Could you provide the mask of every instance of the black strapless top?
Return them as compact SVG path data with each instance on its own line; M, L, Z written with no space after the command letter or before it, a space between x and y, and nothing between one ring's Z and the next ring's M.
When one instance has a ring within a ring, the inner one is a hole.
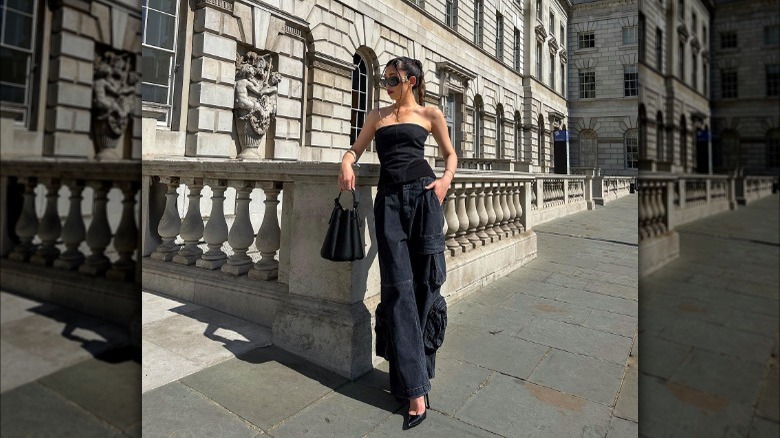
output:
M375 139L377 151L380 162L380 171L379 186L392 185L411 182L425 176L436 177L428 162L424 158L424 145L429 133L423 126L413 123L398 123L391 125L383 126L376 130Z

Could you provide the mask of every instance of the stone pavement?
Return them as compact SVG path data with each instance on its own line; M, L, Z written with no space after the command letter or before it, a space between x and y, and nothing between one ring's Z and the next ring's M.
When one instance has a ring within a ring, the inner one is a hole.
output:
M0 324L2 335L0 342L1 371L0 406L0 434L4 437L141 437L140 409L141 392L138 384L141 372L140 350L129 346L127 330L93 317L52 304L45 304L0 290Z
M778 405L778 338L780 283L780 197L775 194L771 197L679 227L681 257L640 281L640 318L641 322L640 403L642 415L642 436L651 437L780 437L780 409Z
M637 198L632 194L591 211L582 212L538 227L538 259L449 307L449 327L437 360L437 373L430 396L431 406L427 421L411 431L402 431L407 404L388 394L387 362L353 382L270 345L269 329L211 310L151 293L144 293L142 416L144 437L180 436L203 437L386 437L395 436L560 437L569 436L634 437L638 434L637 383Z

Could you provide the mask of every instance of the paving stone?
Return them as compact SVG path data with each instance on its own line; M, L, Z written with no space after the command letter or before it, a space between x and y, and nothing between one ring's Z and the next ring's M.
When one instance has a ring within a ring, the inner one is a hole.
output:
M773 343L773 339L753 333L743 332L704 322L693 320L677 319L661 332L661 336L668 340L717 353L728 354L745 360L749 360L763 364L768 359Z
M568 288L544 282L531 280L523 280L517 280L514 286L515 293L520 293L527 295L550 299L554 299L562 293L568 290Z
M93 415L125 432L140 421L141 394L139 385L141 373L140 351L131 347L126 347L108 352L99 356L64 369L40 379L39 383L57 392Z
M775 359L770 369L766 378L764 379L762 392L756 410L756 414L767 419L772 420L776 422L780 421L780 373Z
M100 438L117 434L119 430L107 424L55 391L47 388L39 383L34 382L3 393L0 397L0 435L7 437L18 437L22 436L37 437L49 437Z
M194 304L185 302L172 298L148 292L142 292L142 325L146 325L179 314L185 314L204 307Z
M557 299L558 300L578 305L585 308L599 309L630 316L638 316L638 305L636 300L631 300L609 296L598 293L588 292L581 289L576 291L568 291L560 295Z
M613 417L611 418L607 433L606 438L626 438L637 437L639 433L639 427L638 423L617 417Z
M638 288L636 283L630 286L600 281L592 281L585 285L585 291L594 292L606 295L632 300L638 300Z
M263 432L248 424L243 419L199 393L178 382L174 382L149 392L143 395L142 421L144 437L182 436L203 437L245 437L249 438L257 436Z
M146 340L142 339L142 355L143 359L142 368L141 387L143 393L172 382L206 368L203 364L194 362L182 356L154 344Z
M450 415L478 390L493 372L491 370L446 357L437 357L435 378L431 380L432 388L429 397L432 406L438 411Z
M694 349L677 369L670 380L715 395L723 396L733 403L740 403L752 406L759 397L764 378L765 365L720 354Z
M692 347L684 346L674 342L668 341L653 334L640 334L642 344L640 350L639 367L642 373L666 379L670 378L692 349Z
M475 303L463 302L459 303L457 307L448 310L448 322L460 325L467 325L482 328L494 333L498 331L508 334L513 334L523 328L534 318L531 312L523 310L519 311L504 307L490 306ZM447 338L445 334L445 343Z
M437 354L443 357L448 357L524 379L528 377L549 348L545 346L526 341L512 336L508 336L500 333L491 334L485 330L471 327L452 324L448 328L447 338Z
M632 338L637 329L638 321L636 317L629 316L611 312L594 309L582 324L583 326L597 330L610 333Z
M623 366L615 363L555 349L552 349L544 358L534 370L528 381L609 406L613 405L617 391L621 383Z
M35 314L30 310L36 308L40 308L43 306L54 306L48 305L13 294L4 291L0 291L0 324L4 324L28 317Z
M366 387L356 383L349 383L332 392L286 420L280 425L268 431L269 435L275 438L318 437L329 436L336 437L363 436L397 411L408 410L408 404L383 391Z
M405 416L402 411L391 416L365 437L370 438L387 438L403 436L406 437L428 437L443 438L464 437L487 438L496 438L498 435L463 422L448 416L439 413L434 409L430 409L423 423L412 429L403 431Z
M610 408L581 398L503 375L497 374L473 397L468 400L463 407L456 412L455 417L465 422L507 437L556 437L579 436L602 436L606 434L610 416Z
M624 365L631 346L632 339L562 322L544 319L535 319L529 326L520 331L518 337L538 344L545 345L562 350L603 359Z
M267 430L324 396L337 387L345 383L346 379L312 364L300 358L275 347L267 347L255 350L181 379L182 383L192 388L263 430Z
M638 377L639 369L638 369L636 357L630 357L627 361L622 384L619 390L617 401L615 405L614 415L635 422L639 422L638 390Z
M750 438L775 438L780 435L780 423L774 421L770 421L762 418L756 417L753 422L750 432Z
M35 355L24 349L15 346L0 339L0 392L5 392L14 388L27 384L56 371L64 365L59 363L50 361Z
M502 304L502 306L508 308L529 313L532 317L548 319L576 324L581 324L590 316L591 310L578 305L573 305L564 301L544 298L519 293L512 297ZM522 326L518 326L518 331L528 325L526 324Z

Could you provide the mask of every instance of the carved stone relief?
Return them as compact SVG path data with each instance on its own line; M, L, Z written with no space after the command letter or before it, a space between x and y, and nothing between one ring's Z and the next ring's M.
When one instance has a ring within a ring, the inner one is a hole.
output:
M262 158L258 150L264 136L276 114L277 108L277 86L282 76L278 72L272 71L272 66L269 55L261 56L253 52L249 52L244 56L238 56L236 63L236 76L234 113L241 152L237 155L241 158Z
M127 130L128 122L137 101L136 94L136 85L140 79L140 75L133 69L129 59L129 55L119 54L107 50L95 63L94 72L92 112L94 139L97 150L96 159L122 159L122 148L118 146L123 135Z

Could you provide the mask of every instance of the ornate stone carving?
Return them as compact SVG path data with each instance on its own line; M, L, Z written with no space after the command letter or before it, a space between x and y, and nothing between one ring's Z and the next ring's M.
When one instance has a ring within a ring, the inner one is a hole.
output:
M280 73L272 71L272 66L268 55L261 56L253 52L249 52L244 56L238 56L236 64L235 106L234 112L239 141L242 150L239 154L239 158L260 158L261 154L258 151L259 146L277 111L277 86L281 78Z
M122 159L122 149L117 147L120 139L126 131L129 119L136 101L136 84L141 76L133 70L127 56L108 51L96 61L94 69L93 98L92 112L94 135L98 159Z

